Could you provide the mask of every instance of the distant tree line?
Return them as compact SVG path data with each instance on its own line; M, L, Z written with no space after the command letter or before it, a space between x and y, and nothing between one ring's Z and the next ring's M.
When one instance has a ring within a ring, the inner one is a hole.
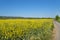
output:
M38 18L32 17L15 17L9 16L11 17L7 16L0 16L0 19L53 19L49 17L48 18L44 18L42 17L43 18L39 18L37 17Z
M0 19L16 19L25 18L23 17L14 17L4 16L0 16Z

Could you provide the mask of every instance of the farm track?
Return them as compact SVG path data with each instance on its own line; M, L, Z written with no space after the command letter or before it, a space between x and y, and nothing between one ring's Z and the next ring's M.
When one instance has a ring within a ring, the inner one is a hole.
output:
M53 24L54 22L54 32L53 30L54 35L52 36L54 36L53 40L60 40L60 23L58 23L58 22L54 20Z

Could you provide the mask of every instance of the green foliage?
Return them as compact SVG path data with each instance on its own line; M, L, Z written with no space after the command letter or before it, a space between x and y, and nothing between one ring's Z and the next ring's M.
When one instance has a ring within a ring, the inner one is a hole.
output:
M60 16L56 15L55 20L59 22L60 22Z
M59 16L57 14L55 18L57 20L59 20Z

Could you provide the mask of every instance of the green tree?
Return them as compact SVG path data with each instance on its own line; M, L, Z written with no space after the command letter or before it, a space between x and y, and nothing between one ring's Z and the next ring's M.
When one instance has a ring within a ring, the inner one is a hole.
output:
M57 14L55 18L57 20L59 20L59 16Z

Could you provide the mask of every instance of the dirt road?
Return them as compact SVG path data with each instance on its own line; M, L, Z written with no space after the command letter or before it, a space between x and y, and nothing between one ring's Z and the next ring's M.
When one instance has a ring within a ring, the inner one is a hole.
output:
M60 23L59 23L56 21L53 22L54 24L55 29L54 27L54 34L55 32L54 37L55 35L54 40L60 40Z

